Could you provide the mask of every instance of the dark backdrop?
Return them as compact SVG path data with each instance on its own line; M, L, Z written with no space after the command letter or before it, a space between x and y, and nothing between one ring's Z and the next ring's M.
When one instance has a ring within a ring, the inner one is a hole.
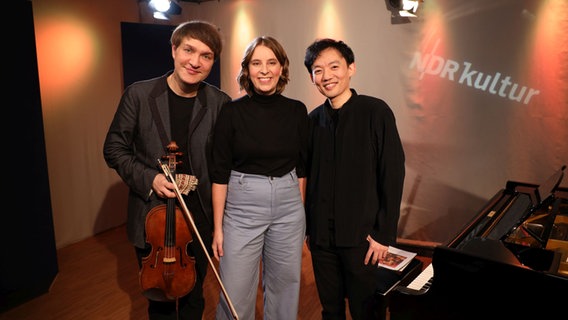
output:
M124 88L136 81L143 80L163 75L169 70L173 69L173 59L171 55L170 37L175 26L139 23L121 22L122 47L123 63ZM217 59L209 76L205 81L220 88L220 59Z
M13 56L5 60L17 68L8 68L14 71L12 79L7 86L14 86L8 89L9 102L5 109L6 127L10 127L10 134L2 135L7 149L5 171L8 177L5 181L4 201L10 209L4 211L0 229L0 239L4 239L0 264L0 313L47 292L58 273L58 266L51 203L39 82L33 14L31 1L18 1L16 7L16 15L19 19L16 41L17 52L6 53Z

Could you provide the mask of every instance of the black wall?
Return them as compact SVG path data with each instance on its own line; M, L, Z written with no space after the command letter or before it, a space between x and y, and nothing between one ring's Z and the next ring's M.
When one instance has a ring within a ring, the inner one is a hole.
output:
M5 79L9 83L6 93L7 98L4 102L4 130L9 132L2 135L4 150L4 169L3 190L3 200L5 207L0 224L0 235L3 245L0 261L0 313L48 291L58 272L58 267L51 206L40 92L32 6L31 1L19 1L16 6L18 21L18 31L14 32L16 39L10 46L14 48L4 62L10 64Z

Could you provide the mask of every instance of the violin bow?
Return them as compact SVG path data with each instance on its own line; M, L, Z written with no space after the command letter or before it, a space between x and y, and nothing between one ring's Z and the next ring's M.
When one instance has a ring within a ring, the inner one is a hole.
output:
M166 176L168 180L174 184L175 192L177 198L184 212L197 236L197 237L210 264L218 282L232 314L234 320L238 320L239 319L235 309L222 282L220 277L204 243L201 237L199 232L196 227L195 223L183 199L180 191L177 185L176 181L171 172L168 165L162 162L161 159L158 159L158 163Z

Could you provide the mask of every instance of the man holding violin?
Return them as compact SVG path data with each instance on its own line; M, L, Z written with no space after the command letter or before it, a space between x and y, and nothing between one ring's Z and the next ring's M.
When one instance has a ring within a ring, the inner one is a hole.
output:
M148 243L149 229L168 230L162 221L170 222L168 218L149 220L149 212L154 212L178 196L176 185L169 181L158 164L158 159L180 155L174 162L177 175L181 177L196 176L198 183L195 190L184 193L183 200L190 212L198 232L206 247L210 251L212 231L211 183L208 176L208 164L211 133L222 105L231 100L229 95L204 81L209 74L222 49L221 35L215 25L202 21L190 21L181 24L175 28L170 38L174 69L159 77L134 83L125 89L105 139L103 150L105 160L108 166L116 171L129 188L128 203L127 232L129 241L134 245L142 275L146 263L158 263L176 285L177 273L185 279L185 272L194 272L195 283L188 293L179 297L170 295L167 289L172 283L143 292L149 301L148 309L149 319L201 319L205 305L202 287L208 267L208 256L198 239L181 245L194 263L194 268L176 267L178 260L182 260L177 252L169 259L157 250L169 243ZM179 149L172 153L167 146L175 141ZM158 258L148 262L151 255ZM162 214L169 215L169 208ZM194 232L189 223L190 233Z

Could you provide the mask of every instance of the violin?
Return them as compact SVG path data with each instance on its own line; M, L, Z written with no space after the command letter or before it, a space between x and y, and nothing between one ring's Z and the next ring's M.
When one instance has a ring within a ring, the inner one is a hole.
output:
M145 223L146 233L146 240L151 246L151 251L149 255L142 258L142 267L140 271L140 282L143 293L147 298L158 301L171 301L186 295L192 290L196 282L195 259L186 252L193 240L192 231L185 216L176 202L176 198L168 198L166 204L162 204L153 208L148 212ZM167 159L169 173L166 177L175 184L175 172L178 162L175 158L181 154L175 141L171 141L167 147L169 154L163 158Z
M170 206L175 207L175 219L164 217L164 213L154 214L154 209L158 212L163 212L163 204L153 208L148 214L146 222L147 239L152 245L152 252L142 259L143 266L140 272L140 280L144 294L151 299L161 301L174 300L190 292L195 284L195 259L187 256L185 248L180 247L184 242L187 246L192 240L191 233L186 233L186 228L177 228L178 224L186 226L188 221L204 252L226 300L234 320L239 320L239 318L204 242L186 205L173 173L177 162L174 158L181 153L177 152L177 145L173 140L168 146L169 155L167 156L168 164L164 164L159 158L158 163L168 180L174 183L174 189L178 203L184 211L185 219L180 218L181 211L175 204L174 199L168 199L166 212ZM164 225L165 219L166 230L173 229L165 234L156 231L157 235L149 236L149 224ZM197 185L197 178L193 177L189 183L189 190L194 191ZM172 233L176 236L182 235L181 240L173 241ZM171 249L165 249L167 244L174 244ZM174 229L169 225L176 223ZM193 272L182 272L191 269ZM148 223L149 219L154 221ZM156 216L156 219L149 216ZM163 243L162 247L158 246Z

